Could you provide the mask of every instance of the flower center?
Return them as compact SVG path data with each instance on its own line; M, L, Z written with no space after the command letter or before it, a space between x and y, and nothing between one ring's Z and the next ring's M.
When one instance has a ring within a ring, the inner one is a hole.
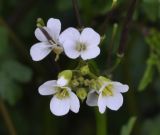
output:
M102 94L104 96L113 96L113 91L112 93L113 86L110 84L108 85L103 89Z
M80 51L85 51L86 49L86 45L82 43L77 43L76 48L77 51L82 52Z
M57 92L56 94L57 98L62 99L69 97L69 94L66 88L58 87L56 88Z

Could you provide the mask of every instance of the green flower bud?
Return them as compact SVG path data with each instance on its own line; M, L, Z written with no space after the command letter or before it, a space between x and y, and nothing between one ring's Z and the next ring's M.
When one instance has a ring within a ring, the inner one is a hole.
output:
M80 68L80 73L81 71L82 75L86 75L90 73L90 70L88 65L86 65Z
M79 88L78 90L77 88L76 94L80 99L81 101L85 101L83 100L87 97L87 93L85 88Z
M87 86L91 85L90 84L90 80L86 79L84 81L84 85Z
M81 85L85 84L84 83L84 78L83 77L79 77L78 80Z
M42 18L38 18L37 21L37 27L44 27L45 26L44 22Z
M58 76L57 84L61 86L64 86L68 84L72 78L72 71L70 70L65 70L61 72L60 72Z
M72 87L76 87L79 86L79 82L75 79L71 81L71 83Z
M93 79L92 80L91 78L89 87L96 90L98 86L97 80Z

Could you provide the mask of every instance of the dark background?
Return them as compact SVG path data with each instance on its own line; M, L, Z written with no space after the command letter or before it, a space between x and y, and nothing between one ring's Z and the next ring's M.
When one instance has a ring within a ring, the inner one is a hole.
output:
M78 27L75 13L73 9L71 0L0 0L0 134L3 135L54 135L62 135L66 134L73 135L96 135L98 124L95 113L96 108L86 106L85 102L81 104L80 112L77 115L71 112L65 116L61 117L57 117L52 114L49 109L49 103L52 96L40 96L37 89L44 81L56 79L58 72L64 69L74 68L77 62L70 59L62 55L59 61L55 63L53 53L46 57L43 61L37 62L32 61L29 52L31 46L37 41L34 35L34 31L36 27L36 21L39 17L43 18L45 22L51 17L60 19L62 23L62 30L68 27ZM116 111L107 110L107 113L103 115L97 114L107 120L107 131L109 135L116 135L120 134L121 128L132 116L136 116L137 120L132 131L132 135L160 135L160 129L160 55L160 4L159 0L137 0L136 6L132 2L135 0L118 0L116 6L112 8L112 0L78 0L80 14L83 26L93 28L102 35L106 37L101 44L101 53L96 59L94 63L101 73L107 72L114 64L117 58L117 53L121 52L125 54L121 62L115 70L109 73L112 79L129 85L129 92L124 94L124 102L123 107ZM116 33L113 37L113 27L115 23L118 25ZM120 46L124 46L121 51Z

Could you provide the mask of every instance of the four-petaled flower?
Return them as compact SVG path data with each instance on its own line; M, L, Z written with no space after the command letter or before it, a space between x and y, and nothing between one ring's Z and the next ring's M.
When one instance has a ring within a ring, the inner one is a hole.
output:
M99 83L103 83L102 84L99 90L91 90L88 94L87 100L86 101L87 105L92 106L98 106L100 112L103 113L105 112L106 108L107 107L112 110L117 110L122 106L123 102L123 97L121 93L127 92L129 88L128 85L124 85L118 82L110 81L107 79L106 81L103 79L98 80L102 82Z
M31 56L34 61L39 61L46 57L53 49L59 45L59 36L61 29L61 23L59 19L50 18L47 23L47 26L36 28L35 33L36 38L41 42L35 44L31 47L30 52Z
M71 27L62 32L59 39L64 49L65 54L70 58L74 59L79 57L80 55L82 59L85 60L91 59L96 57L100 54L100 50L98 46L100 42L100 35L91 28L84 28L81 33L76 29Z
M56 80L50 80L52 81L48 81L41 85L38 90L41 95L53 95L53 99L52 97L50 104L50 109L53 114L57 116L62 116L68 113L69 111L70 110L75 113L78 113L80 107L80 103L78 97L73 93L69 87L64 86L60 86L58 85Z
M57 116L62 116L66 114L70 111L77 113L80 107L80 104L78 97L84 101L87 94L87 100L86 101L87 105L92 106L98 106L100 113L104 113L107 107L112 110L118 110L122 106L123 102L123 97L121 93L127 92L129 88L128 85L120 84L122 83L112 81L102 76L98 77L95 84L92 88L88 93L86 92L85 88L79 88L76 90L76 95L71 89L70 86L72 78L72 70L65 70L58 74L58 80L54 80L48 81L41 85L38 90L41 95L53 95L50 104L50 109L53 114ZM59 55L63 50L67 56L72 59L76 59L76 58L80 57L84 60L91 59L97 57L100 53L100 49L98 45L100 44L100 35L91 28L85 28L80 32L76 29L72 27L69 28L60 34L61 28L61 23L58 19L50 18L47 23L47 26L43 26L39 25L39 26L35 31L35 36L40 42L35 44L31 47L30 52L31 56L34 61L39 61L46 57L53 50L56 54L56 58L57 60ZM88 65L80 68L80 74L87 75L90 71Z

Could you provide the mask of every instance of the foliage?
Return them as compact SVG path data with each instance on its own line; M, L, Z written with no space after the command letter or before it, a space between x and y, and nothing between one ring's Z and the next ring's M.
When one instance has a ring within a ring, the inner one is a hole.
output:
M160 121L160 116L159 115L154 118L145 120L142 127L142 134L145 135L159 135L160 131L159 127Z
M130 135L134 125L136 121L136 117L131 117L126 125L123 126L121 131L121 135Z
M150 55L147 61L147 66L143 77L141 81L139 86L139 90L144 90L147 86L148 84L152 82L154 73L156 69L160 74L160 61L159 63L160 55L160 44L159 46L160 38L160 32L156 31L157 30L152 29L149 34L146 38L146 41L150 48Z
M0 97L8 102L9 104L14 105L15 105L22 96L22 89L19 83L24 83L30 81L32 74L31 69L18 62L17 60L8 58L6 56L9 54L8 49L9 49L8 36L7 30L3 27L0 27L1 46L1 50L0 54L1 58L0 73Z
M71 26L78 27L75 15L72 6L72 1L58 0L0 0L0 98L4 103L11 121L18 134L26 135L30 134L49 135L62 135L66 134L75 135L94 135L98 132L108 132L109 135L126 135L130 134L141 135L160 135L159 129L160 121L159 116L160 100L160 87L159 83L160 79L160 0L139 0L135 9L133 19L128 26L128 33L125 39L126 43L124 56L113 71L108 74L108 69L112 69L117 60L117 53L124 23L127 15L128 5L132 0L118 0L114 8L112 6L112 0L78 0L81 18L84 26L91 27L104 36L105 38L100 46L103 53L96 60L96 62L90 62L89 65L94 73L107 73L113 80L117 80L130 85L129 93L124 96L124 105L120 110L115 112L107 110L107 121L101 126L96 127L97 117L95 119L95 109L88 109L84 103L83 104L79 114L70 113L64 117L54 117L49 111L49 98L43 98L38 95L37 88L47 80L51 80L56 79L57 73L67 68L75 68L76 62L69 61L65 56L61 56L58 64L54 60L54 56L50 55L41 62L36 63L32 61L29 52L30 47L35 43L34 31L36 27L36 22L37 18L42 17L46 22L50 17L59 18L62 22L62 31L66 28ZM0 114L2 118L0 122L0 134L5 135L9 135L9 130L6 124L6 121L0 107ZM112 30L115 23L118 25L115 36L112 37ZM122 129L120 134L119 129L129 118L129 121ZM104 115L96 114L100 117L99 120L103 122ZM133 114L139 120L135 122L135 118L132 118ZM101 71L105 66L106 70ZM143 92L137 92L138 90ZM110 50L110 45L112 45Z

